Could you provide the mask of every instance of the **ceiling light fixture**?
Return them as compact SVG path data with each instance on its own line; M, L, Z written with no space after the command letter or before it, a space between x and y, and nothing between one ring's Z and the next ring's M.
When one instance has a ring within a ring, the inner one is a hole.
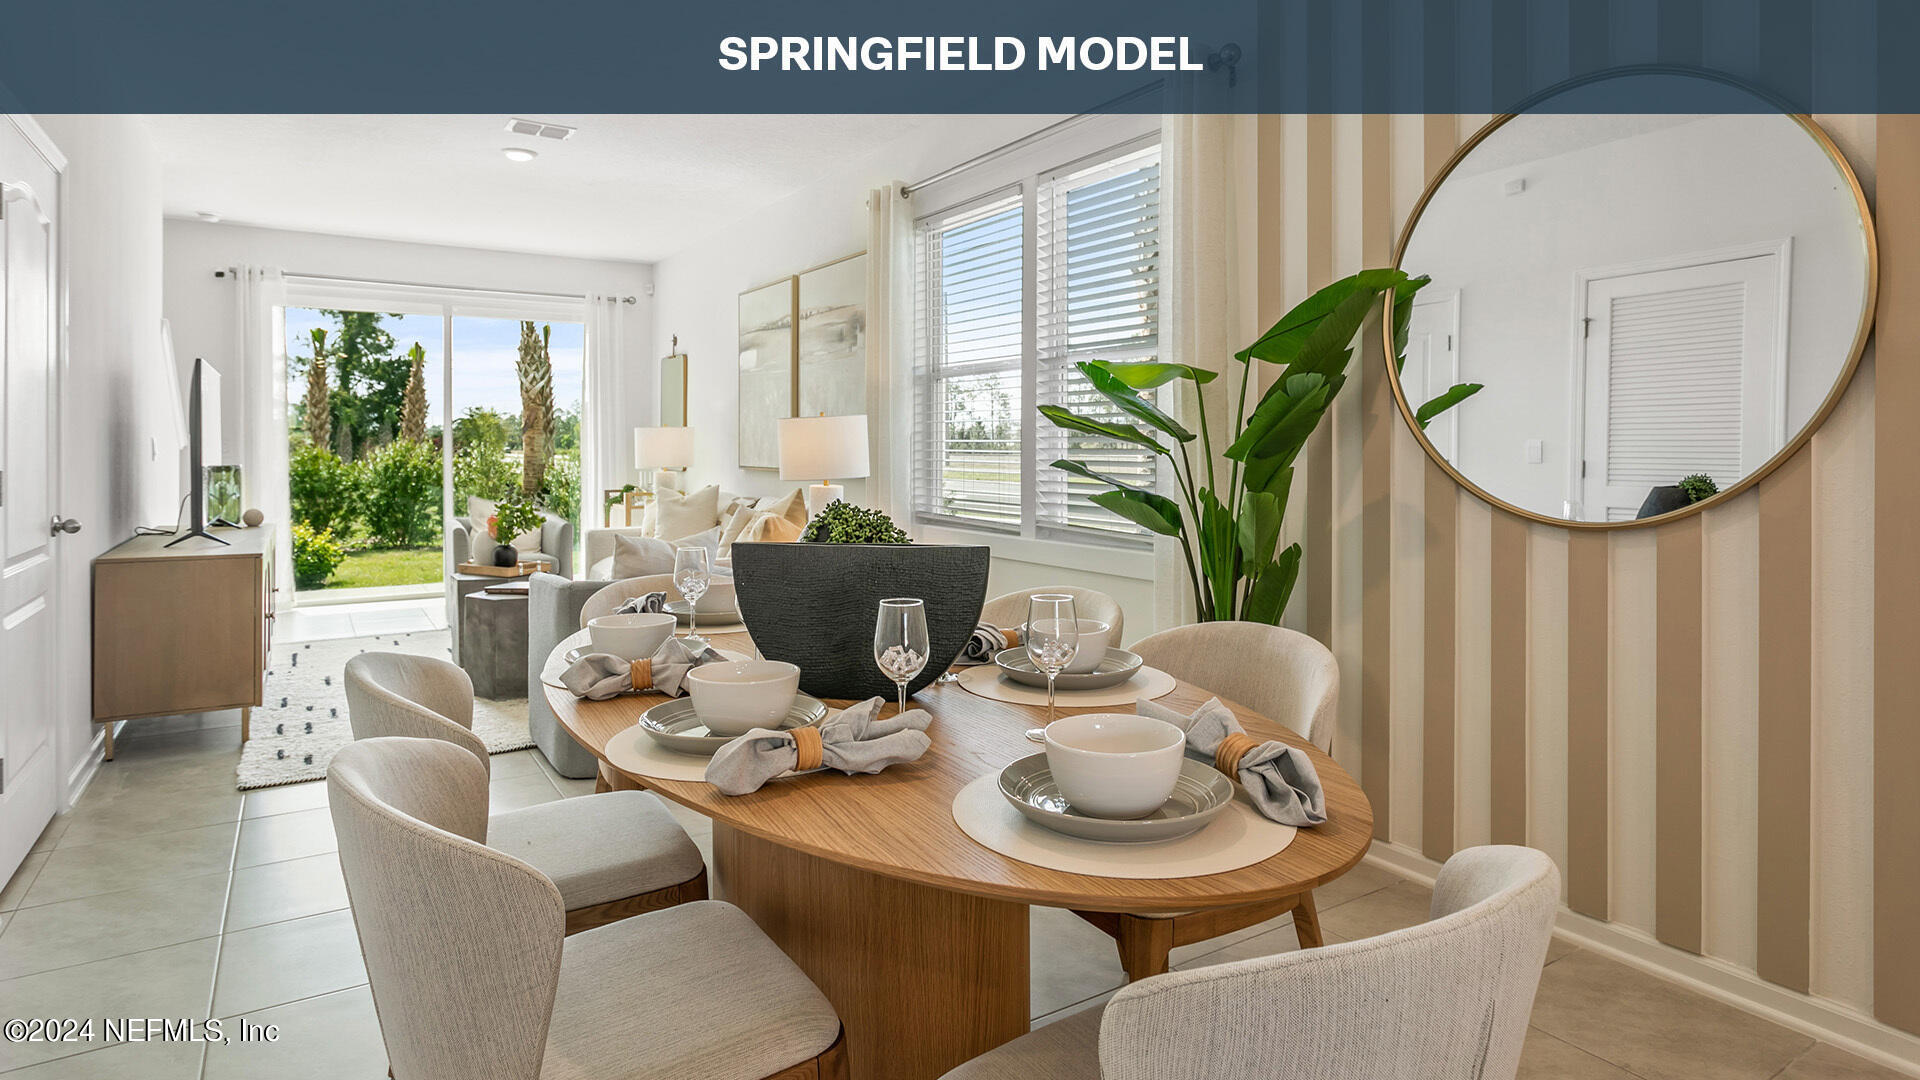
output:
M506 147L501 151L505 157L512 161L519 162L526 162L535 159L538 155L537 151L522 147Z
M204 210L196 212L196 217L201 220L208 223L219 223L222 219L220 214L211 211Z

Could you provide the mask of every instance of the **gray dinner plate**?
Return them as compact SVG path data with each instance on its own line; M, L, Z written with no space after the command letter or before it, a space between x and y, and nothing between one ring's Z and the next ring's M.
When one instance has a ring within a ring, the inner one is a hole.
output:
M1233 784L1218 771L1195 760L1184 760L1173 793L1162 807L1142 819L1121 820L1091 817L1075 810L1062 795L1052 777L1044 751L1017 760L1000 773L999 786L1004 797L1028 819L1048 829L1077 838L1106 842L1142 843L1178 839L1198 831L1233 802Z
M689 697L670 700L648 709L639 716L638 725L642 731L665 749L692 755L710 757L735 736L715 735L700 721ZM797 693L788 715L781 725L781 730L818 725L827 715L827 706L815 697Z
M1104 689L1125 682L1138 672L1143 662L1139 656L1125 649L1112 647L1094 672L1076 674L1062 673L1056 677L1055 688L1063 691ZM1015 682L1044 689L1047 684L1046 676L1034 666L1024 645L1001 650L993 658L1004 676Z
M722 626L735 624L741 621L737 608L720 611L700 611L700 618L713 626ZM674 600L665 602L664 611L675 615L681 625L688 625L691 621L691 607L686 600Z

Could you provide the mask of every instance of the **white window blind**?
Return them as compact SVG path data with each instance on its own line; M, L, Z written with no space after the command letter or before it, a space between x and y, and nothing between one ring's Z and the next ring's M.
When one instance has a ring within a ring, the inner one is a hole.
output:
M1612 298L1607 376L1606 478L1609 484L1647 486L1675 483L1683 474L1706 473L1726 485L1742 476L1743 375L1746 290L1740 282Z
M1017 191L921 221L916 230L918 281L916 379L918 452L915 456L914 503L918 516L1015 531L1022 525L1021 426L1025 205Z
M1122 423L1137 423L1097 393L1074 364L1082 360L1137 361L1158 358L1160 276L1159 213L1160 172L1158 147L1147 148L1041 180L1036 199L1036 383L1038 404L1064 405L1080 415ZM1051 462L1068 457L1135 487L1155 488L1157 454L1133 444L1074 433L1044 422L1036 434L1036 520L1041 532L1089 532L1128 537L1145 536L1145 531L1087 500L1108 486L1052 468Z
M1033 405L1058 404L1087 416L1132 423L1096 393L1073 365L1082 360L1144 361L1158 358L1160 277L1158 146L1138 141L1022 181L1011 189L918 220L916 231L916 416L914 510L918 520L1053 539L1144 545L1146 532L1088 501L1106 486L1053 469L1052 461L1069 457L1136 487L1157 488L1157 455L1126 443L1063 431L1029 410Z

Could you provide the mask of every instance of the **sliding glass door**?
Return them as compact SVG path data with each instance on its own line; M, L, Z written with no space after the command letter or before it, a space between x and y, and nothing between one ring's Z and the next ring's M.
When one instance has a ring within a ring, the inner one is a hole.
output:
M343 285L340 306L290 306L285 310L291 494L297 586L309 602L437 594L453 561L443 541L453 519L466 519L468 556L483 561L493 546L483 519L468 516L469 500L523 498L574 524L574 547L579 548L582 500L581 436L586 331L576 306L455 297L428 304L419 296L365 298Z

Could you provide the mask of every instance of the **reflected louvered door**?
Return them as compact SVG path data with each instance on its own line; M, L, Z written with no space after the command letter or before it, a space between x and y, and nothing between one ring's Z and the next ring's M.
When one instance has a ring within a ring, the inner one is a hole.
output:
M1583 475L1576 485L1584 504L1575 510L1584 520L1631 520L1651 490L1695 473L1707 473L1724 489L1764 461L1780 437L1784 368L1779 350L1780 257L1767 255L1594 280L1587 284Z

